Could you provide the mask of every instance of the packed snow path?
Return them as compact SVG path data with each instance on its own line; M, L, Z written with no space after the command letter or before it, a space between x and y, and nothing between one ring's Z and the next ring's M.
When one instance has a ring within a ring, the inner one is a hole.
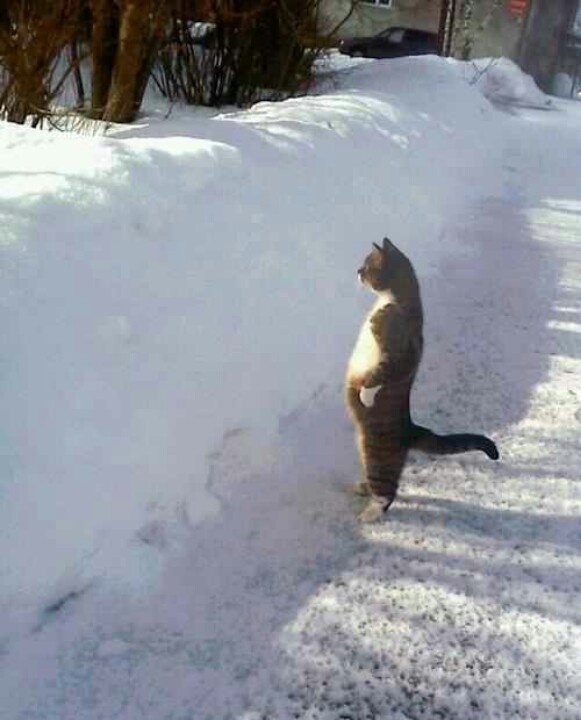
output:
M153 510L136 537L146 565L159 556L159 578L144 566L142 582L119 583L113 570L88 577L74 567L39 605L34 598L34 623L12 603L5 611L19 621L3 629L0 648L0 708L8 720L288 720L508 719L571 720L581 717L581 545L579 471L579 382L581 359L581 179L581 112L566 102L554 111L515 111L504 123L497 192L474 169L465 195L438 230L442 246L460 248L446 255L437 272L420 275L426 312L426 352L413 399L414 417L440 431L488 432L499 445L501 460L496 464L477 454L437 460L414 454L403 476L400 494L384 523L362 529L355 524L357 501L348 499L341 488L358 474L351 430L341 403L340 377L324 384L278 419L281 453L242 427L229 429L211 455L206 489L219 510L194 525L185 505L171 524ZM131 332L120 317L104 334L119 337ZM410 252L413 261L428 267L433 250L426 246L426 258ZM358 251L367 252L367 239L353 238ZM211 387L216 402L225 402L218 386ZM444 180L433 167L434 187ZM327 328L333 316L319 320Z
M250 686L248 719L277 717L366 719L377 718L581 718L580 550L581 540L579 473L579 381L581 366L580 302L581 278L581 183L578 175L580 114L569 122L560 115L521 114L504 161L506 183L502 197L487 198L461 215L447 231L470 236L479 251L476 263L451 263L443 274L450 282L437 281L441 302L427 310L427 350L415 403L416 415L444 429L505 427L496 437L502 449L498 466L474 456L436 461L416 456L405 473L401 494L384 524L362 530L366 542L335 578L326 581L276 637L276 650ZM429 397L423 394L422 381L431 383Z

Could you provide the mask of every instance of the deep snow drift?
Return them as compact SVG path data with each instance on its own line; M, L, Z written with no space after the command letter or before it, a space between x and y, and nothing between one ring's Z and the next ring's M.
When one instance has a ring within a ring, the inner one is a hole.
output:
M577 717L579 702L579 493L576 487L578 443L579 308L580 142L581 115L573 104L555 100L550 111L516 110L516 104L549 107L512 64L495 64L493 77L436 57L354 63L330 74L320 95L220 114L174 108L169 118L154 110L132 126L113 128L108 137L62 135L0 125L1 322L3 330L0 542L2 599L0 704L11 718L222 718ZM492 433L503 454L498 466L473 455L455 459L412 458L404 475L400 499L383 525L362 530L354 523L356 509L340 488L358 473L350 427L340 401L343 368L370 296L356 286L355 271L371 243L386 234L405 250L418 269L426 308L426 353L413 401L418 420L444 431L471 430ZM500 113L483 95L513 110Z
M485 137L494 121L494 110L441 63L427 60L421 73L413 62L398 63L387 76L369 64L358 69L356 84L326 95L271 104L206 119L186 110L169 119L118 130L113 138L81 137L2 126L3 282L2 324L6 336L2 399L7 412L5 431L4 538L11 557L4 588L47 592L62 572L127 572L127 543L143 525L168 512L193 525L220 508L207 486L211 453L218 451L225 434L240 428L251 432L260 457L276 442L279 423L323 386L337 388L361 312L370 299L356 286L354 271L371 241L390 233L413 256L421 274L430 275L452 252L475 252L445 233L445 221L470 192L482 193L482 183L495 183L500 147ZM484 178L472 183L473 168L483 168Z

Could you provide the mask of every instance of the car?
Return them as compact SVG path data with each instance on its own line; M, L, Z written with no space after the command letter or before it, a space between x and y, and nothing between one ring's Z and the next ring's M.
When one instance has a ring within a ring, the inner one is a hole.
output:
M342 53L353 57L386 58L428 54L439 54L439 39L436 33L411 28L399 27L390 27L373 36L367 37L347 37L340 40L338 44L338 50Z

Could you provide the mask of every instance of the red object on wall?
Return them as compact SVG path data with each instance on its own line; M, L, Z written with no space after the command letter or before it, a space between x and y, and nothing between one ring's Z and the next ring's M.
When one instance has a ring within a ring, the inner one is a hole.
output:
M516 17L521 17L525 14L528 4L528 0L507 0L506 5L507 12Z

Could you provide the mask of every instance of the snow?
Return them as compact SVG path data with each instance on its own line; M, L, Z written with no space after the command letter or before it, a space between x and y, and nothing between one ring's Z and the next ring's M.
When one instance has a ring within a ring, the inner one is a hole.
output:
M578 718L581 704L579 432L581 183L579 177L581 111L573 101L548 100L508 61L496 62L473 83L473 66L426 57L387 61L337 61L326 69L317 95L220 113L153 106L136 123L86 135L60 134L0 124L0 322L3 329L0 542L0 707L8 720L347 718ZM343 491L359 474L351 427L342 404L342 375L373 296L357 284L356 271L371 245L387 235L413 260L420 280L426 313L426 350L412 401L417 420L438 430L486 432L498 443L502 459L496 464L477 454L437 459L412 454L386 522L363 528L355 520L362 503Z
M539 89L532 77L522 72L518 65L510 59L502 57L498 58L479 58L469 63L456 61L452 59L448 60L457 70L487 98L493 103L505 105L538 109L551 109L553 101Z

